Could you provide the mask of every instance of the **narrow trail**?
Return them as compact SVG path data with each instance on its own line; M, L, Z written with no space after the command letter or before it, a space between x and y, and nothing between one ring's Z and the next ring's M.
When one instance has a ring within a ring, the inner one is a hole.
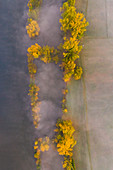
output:
M74 81L70 84L69 84L68 105L71 111L72 115L75 120L75 124L78 124L78 144L75 148L75 159L77 167L77 170L95 170L93 169L100 170L108 170L106 169L113 170L113 141L112 143L113 135L113 124L112 126L113 118L113 92L112 94L113 88L113 30L113 0L100 0L96 1L90 0L81 0L76 2L77 9L81 12L85 13L87 20L89 23L88 30L86 34L85 38L83 42L84 46L80 56L81 56L81 63L84 71L82 79L78 82Z

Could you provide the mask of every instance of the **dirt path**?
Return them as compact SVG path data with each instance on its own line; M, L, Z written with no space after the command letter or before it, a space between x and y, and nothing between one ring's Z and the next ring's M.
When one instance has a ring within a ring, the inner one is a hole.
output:
M79 133L77 146L75 148L75 157L77 168L77 170L112 170L113 168L113 21L113 0L95 0L97 1L89 0L80 0L77 4L77 8L81 11L85 13L89 24L88 30L83 43L84 45L83 49L81 53L81 62L84 72L82 79L78 82L74 81L69 85L70 92L68 96L68 103L72 114L75 119L75 124L78 124L78 129Z

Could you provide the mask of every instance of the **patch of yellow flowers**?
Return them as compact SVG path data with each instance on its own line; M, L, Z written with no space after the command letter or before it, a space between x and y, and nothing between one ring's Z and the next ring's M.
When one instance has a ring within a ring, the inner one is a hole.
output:
M73 152L73 148L76 144L77 143L74 139L73 135L75 131L75 130L72 124L71 120L59 120L56 125L57 129L56 127L55 132L57 132L57 134L55 139L55 143L57 143L57 150L59 153L59 154L64 156L64 160L63 167L68 169L67 167L71 160L72 160ZM71 163L71 166L70 167L73 165Z
M29 11L32 11L34 8L39 7L42 2L42 0L29 0L28 4L26 5L29 7Z
M57 50L53 48L55 47L49 47L48 45L41 47L39 44L35 43L35 45L31 45L31 47L29 47L27 51L28 51L28 57L30 55L35 59L40 58L40 60L41 60L45 63L55 62L57 64L59 60L57 53Z
M39 33L40 29L38 24L37 21L31 19L30 23L28 23L30 24L26 26L27 34L28 34L30 38L34 38L34 37L39 35Z
M63 46L62 46L64 51L63 53L63 57L64 57L61 65L60 65L61 67L64 71L64 78L63 78L65 82L71 81L70 80L72 76L75 80L76 80L80 79L82 74L82 69L80 66L79 69L76 65L75 61L79 58L79 54L82 48L83 47L79 45L80 41L81 38L86 30L87 25L88 27L88 22L86 22L86 19L85 19L83 14L81 13L77 13L76 11L75 4L75 0L67 0L67 2L65 2L61 8L62 15L61 13L62 19L60 19L61 27L61 29L64 33L64 41Z
M77 80L81 78L82 72L83 74L82 68L77 66L75 71L74 74L74 79Z
M64 89L63 88L62 93L64 96L63 95L62 105L62 109L63 113L68 113L68 110L66 106L66 94L68 93L68 89Z
M40 166L41 162L40 157L41 152L48 151L49 149L49 144L50 140L49 137L46 136L45 139L40 138L36 140L34 146L34 150L35 152L34 157L36 160L36 165L39 166Z

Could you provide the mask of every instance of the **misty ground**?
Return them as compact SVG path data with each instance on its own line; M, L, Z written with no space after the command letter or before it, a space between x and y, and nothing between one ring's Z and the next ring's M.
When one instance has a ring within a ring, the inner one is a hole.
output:
M42 115L41 122L39 130L35 130L33 125L30 104L30 100L28 96L29 75L28 74L26 50L30 45L35 43L36 41L31 41L26 33L25 27L27 19L27 10L26 8L27 0L12 0L1 0L0 3L1 10L0 19L0 72L1 72L0 77L0 170L36 170L35 161L33 157L33 143L36 136L49 135L52 139L56 119L61 115L61 105L60 101L62 97L61 90L64 86L62 79L62 74L58 68L59 67L52 64L46 65L42 63L38 63L38 73L36 83L41 86L40 93L40 97L42 101L41 109ZM77 170L112 170L113 168L113 118L112 114L113 110L112 102L113 100L112 90L113 92L113 64L112 60L113 52L113 24L112 20L113 12L113 0L79 0L76 4L78 10L84 12L89 23L88 31L83 42L84 47L81 53L81 60L80 65L82 65L84 71L82 79L78 81L73 80L69 85L68 104L76 129L78 142L75 148L74 157L76 164ZM58 21L60 16L59 8L61 5L61 1L51 0L45 0L40 14L40 24L41 30L38 42L41 45L54 45L55 47L62 41L62 37ZM42 169L45 170L62 170L61 159L52 144L49 151L42 155ZM49 121L51 117L51 122Z

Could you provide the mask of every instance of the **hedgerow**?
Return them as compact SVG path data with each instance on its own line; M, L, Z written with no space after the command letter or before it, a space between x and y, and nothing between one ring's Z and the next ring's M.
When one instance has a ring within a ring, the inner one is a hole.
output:
M37 43L28 48L28 68L30 76L29 94L28 94L31 98L31 105L33 118L33 122L36 128L38 128L40 117L40 105L41 103L38 97L38 94L40 89L35 83L35 75L37 72L37 67L34 60L40 60L46 63L54 62L59 65L59 66L63 71L63 79L66 84L73 78L76 80L80 79L83 71L81 67L77 65L77 61L80 57L79 58L79 54L82 49L82 44L81 46L80 41L84 34L88 25L85 18L83 14L76 11L75 4L75 0L67 0L63 5L60 10L61 10L61 18L59 21L61 24L61 29L63 36L63 43L59 45L56 49L47 45L42 47ZM62 118L57 121L55 130L56 134L55 139L52 140L56 143L57 150L64 158L63 164L63 168L70 170L76 170L73 158L73 149L77 142L74 138L75 129L74 128L71 120L66 120ZM38 24L39 16L39 8L43 0L29 0L28 4L29 10L28 16L29 16L26 28L28 34L31 39L37 37L39 34L40 29ZM35 151L34 156L36 160L37 169L40 169L41 161L40 157L41 153L49 149L49 138L47 137L44 139L40 138L35 141L34 150ZM62 111L64 115L69 112L66 106L66 96L68 92L67 86L62 92L63 93L62 106Z
M75 131L75 130L72 124L71 120L61 120L63 119L59 120L58 121L56 125L57 129L56 127L55 132L57 132L57 134L55 140L54 140L57 145L57 150L59 153L59 154L64 156L63 168L66 168L68 170L73 170L75 169L75 165L74 167L72 161L73 160L72 155L73 157L73 148L76 144L76 140L75 142L73 135Z
M86 22L86 19L85 19L83 14L81 13L77 13L76 11L75 4L75 0L67 0L67 2L65 2L61 8L62 15L61 13L62 18L60 20L61 25L61 29L63 32L64 36L63 41L64 39L64 43L62 44L63 52L63 57L62 64L60 65L61 67L64 71L64 81L66 82L70 81L71 77L72 77L77 80L78 79L80 79L82 74L82 69L80 66L78 70L78 68L76 64L76 60L79 58L79 54L82 48L82 47L80 44L80 40L84 34L85 30L86 32L86 27L88 26L88 22Z

